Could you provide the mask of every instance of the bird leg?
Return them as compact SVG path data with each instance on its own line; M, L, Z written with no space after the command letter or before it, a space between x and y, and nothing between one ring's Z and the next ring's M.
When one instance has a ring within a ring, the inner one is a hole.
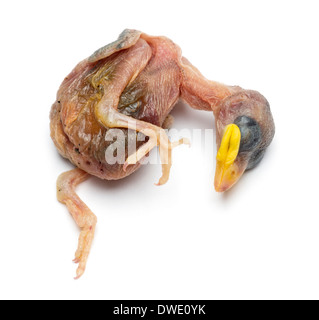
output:
M110 128L114 128L114 127L131 129L140 132L149 137L149 140L134 153L126 159L123 169L125 171L128 166L135 164L148 154L154 147L159 146L159 152L162 165L162 175L157 185L162 185L168 182L170 170L172 163L172 149L182 144L190 144L188 139L183 138L176 142L171 143L164 129L149 123L135 119L120 113L118 111L104 103L103 97L97 109L97 117L103 125Z
M97 218L85 204L77 195L75 191L76 186L88 178L89 174L79 169L75 169L60 175L57 181L57 197L60 202L66 205L74 220L81 229L81 232L79 237L78 246L75 256L74 262L79 264L76 274L76 279L80 278L84 273L92 242L94 237L95 227L97 222Z
M189 144L188 139L182 139L172 145L164 129L155 125L127 116L117 111L120 96L128 84L135 79L140 72L144 69L151 57L152 51L149 45L143 39L139 39L136 44L132 47L124 54L120 64L116 65L116 71L110 79L106 78L102 79L99 84L103 90L103 94L102 98L95 108L95 114L98 121L107 128L125 128L134 130L140 132L149 137L149 140L126 160L123 169L126 170L127 166L135 164L150 152L155 146L159 146L159 151L162 164L162 176L157 185L161 185L167 182L171 166L171 150L178 145L183 144Z

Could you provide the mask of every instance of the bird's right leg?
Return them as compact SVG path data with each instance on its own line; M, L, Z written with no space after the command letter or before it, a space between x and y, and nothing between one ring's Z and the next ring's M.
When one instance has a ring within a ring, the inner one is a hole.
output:
M126 128L140 132L149 137L149 140L144 144L134 153L126 159L123 169L126 170L127 166L135 164L146 156L154 147L158 145L162 168L162 175L159 181L156 185L163 185L168 181L171 167L172 165L172 149L182 144L190 145L189 139L183 138L178 141L174 142L170 141L164 129L147 122L140 121L120 113L116 110L105 105L101 104L100 107L100 113L99 118L103 124L111 128L117 127Z
M182 139L175 143L171 143L164 129L147 122L141 121L120 113L117 109L120 97L127 85L135 79L138 75L146 66L152 55L152 49L145 40L139 39L136 44L121 56L121 63L117 64L114 72L110 79L101 79L100 85L103 89L103 95L101 101L96 105L95 114L97 119L101 124L107 128L125 128L140 132L149 137L149 140L127 159L123 168L125 170L127 166L135 164L150 152L154 147L158 146L162 165L162 176L157 185L163 185L168 179L171 166L171 153L173 148L183 143L190 144L186 139Z

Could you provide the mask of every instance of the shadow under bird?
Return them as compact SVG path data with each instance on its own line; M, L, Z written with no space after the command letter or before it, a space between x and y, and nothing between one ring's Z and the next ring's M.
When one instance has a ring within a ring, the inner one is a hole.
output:
M97 218L75 193L76 186L92 175L105 180L121 179L135 172L141 166L140 162L154 147L158 146L162 168L162 175L157 185L163 185L168 181L172 160L172 149L178 145L190 143L185 138L171 143L165 130L172 122L170 112L181 98L191 107L198 110L212 111L215 117L218 149L216 164L215 183L215 190L222 193L232 187L246 170L253 168L261 161L267 148L273 139L275 128L269 105L266 99L257 91L247 90L237 86L229 86L206 79L187 59L182 56L180 48L168 38L151 36L139 31L126 29L122 32L117 40L96 51L89 57L78 64L62 83L58 91L56 100L52 107L50 115L51 136L60 154L71 161L77 168L61 175L57 183L57 196L59 201L65 204L81 230L74 262L79 263L76 278L81 277L84 273L94 234ZM113 142L105 138L112 128L121 130L123 139L119 143L125 147L125 161L121 163L111 163L106 156L106 151ZM132 131L137 148L130 152L127 147L132 138ZM142 134L147 138L142 141L137 139L138 134Z

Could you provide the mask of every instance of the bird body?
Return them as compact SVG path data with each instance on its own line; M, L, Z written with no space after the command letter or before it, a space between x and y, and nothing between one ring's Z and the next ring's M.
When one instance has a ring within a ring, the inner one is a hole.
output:
M88 58L79 63L65 79L61 85L55 102L52 107L50 117L51 136L60 154L71 161L77 168L60 176L58 180L58 199L67 206L77 223L82 229L75 261L79 263L77 278L83 274L93 238L96 220L94 215L75 193L75 186L92 175L108 180L121 179L131 174L140 167L140 162L155 146L159 146L163 174L157 185L166 184L171 166L172 149L181 144L188 144L187 138L171 143L164 129L170 121L169 114L180 98L193 108L200 110L213 111L216 123L218 152L216 166L215 189L221 192L225 191L235 184L246 169L252 168L259 163L274 134L274 124L267 100L257 92L208 80L182 55L180 48L166 37L153 37L135 30L124 30L116 41L98 50ZM117 130L118 145L123 152L123 161L112 162L113 153L108 153L112 148L114 141L106 137L113 136L113 130ZM130 148L131 143L136 148Z

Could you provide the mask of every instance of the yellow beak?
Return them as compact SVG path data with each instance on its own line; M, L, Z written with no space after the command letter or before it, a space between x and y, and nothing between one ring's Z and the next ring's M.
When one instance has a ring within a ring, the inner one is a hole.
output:
M227 190L235 184L239 179L243 173L245 169L239 166L235 161L237 158L240 146L241 135L240 130L237 125L231 124L226 127L217 156L216 170L215 177L215 190L218 192L223 192Z

